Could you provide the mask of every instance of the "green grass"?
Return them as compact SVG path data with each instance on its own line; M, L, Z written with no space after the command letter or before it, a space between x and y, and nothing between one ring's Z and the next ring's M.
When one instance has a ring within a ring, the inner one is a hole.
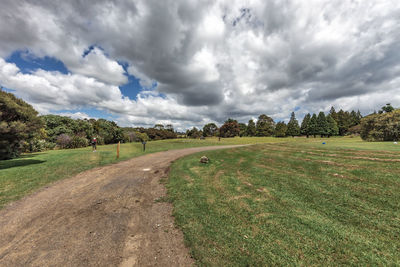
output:
M186 243L200 266L214 266L319 265L400 266L400 146L392 143L366 143L357 138L339 138L323 139L328 144L322 145L322 139L288 139L285 143L271 143L227 150L211 151L189 156L175 162L166 183L169 201L173 203L176 223L183 230ZM199 164L200 155L207 155L211 160L209 164Z
M0 161L0 208L2 208L5 204L18 199L54 181L75 175L83 171L96 167L116 162L149 153L168 150L200 146L252 143L281 142L281 140L268 137L263 137L259 138L237 138L223 139L211 138L204 140L182 139L168 140L148 142L146 146L146 152L142 152L142 145L139 143L133 143L121 144L120 160L116 160L116 145L99 146L97 152L93 153L90 147L86 148L69 150L57 150L31 154L24 154L21 158L17 159Z

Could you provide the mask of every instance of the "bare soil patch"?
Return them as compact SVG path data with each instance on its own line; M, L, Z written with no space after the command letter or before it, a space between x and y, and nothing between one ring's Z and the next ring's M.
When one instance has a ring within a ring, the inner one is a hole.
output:
M158 181L167 175L171 162L183 156L202 151L227 148L237 146L216 146L167 151L147 155L84 172L74 177L57 182L19 201L10 204L0 211L0 266L191 266L194 262L183 242L183 234L175 227L171 203L155 201L166 195L165 187Z

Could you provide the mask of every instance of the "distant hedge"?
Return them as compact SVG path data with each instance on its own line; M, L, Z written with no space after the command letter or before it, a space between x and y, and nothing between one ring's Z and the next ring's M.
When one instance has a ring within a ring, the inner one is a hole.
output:
M384 113L380 114L372 114L361 119L361 131L360 135L363 140L372 141L398 141L400 138L400 108L391 112Z

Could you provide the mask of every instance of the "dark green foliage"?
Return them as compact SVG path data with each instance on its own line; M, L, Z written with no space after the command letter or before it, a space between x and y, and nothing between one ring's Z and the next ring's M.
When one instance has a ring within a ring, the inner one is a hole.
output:
M214 123L209 123L205 125L204 124L203 131L203 136L206 137L216 136L218 132L218 128L216 124Z
M239 136L242 137L247 135L247 127L245 123L239 123L240 133L239 131Z
M45 123L45 127L47 135L47 141L58 144L62 148L75 148L88 146L89 142L93 137L97 137L97 144L99 145L115 143L126 139L123 129L118 126L115 122L102 119L97 120L93 119L88 120L74 119L68 117L56 115L46 115L41 117ZM64 136L58 138L62 135L66 135L71 139L70 141L74 140L72 144L65 144L67 138ZM86 138L86 142L82 140Z
M347 131L352 125L352 118L349 112L348 111L344 111L341 109L337 114L337 122L339 131L339 135L344 136L347 132Z
M361 120L361 115L359 111L357 112L356 113L353 109L350 113L351 120L350 127L360 124Z
M393 111L394 111L394 109L389 102L388 104L385 104L387 105L382 107L380 112L378 113L382 113L384 112L389 113Z
M104 144L118 143L118 142L123 140L123 131L115 122L106 120L104 119L99 119L93 123L93 125L95 132L96 137L97 135L101 136L104 140Z
M328 127L327 133L328 137L333 136L339 135L338 134L339 132L336 121L335 121L331 115L332 114L330 114L326 116L326 119Z
M238 136L240 132L240 128L239 124L236 120L232 119L229 118L220 128L220 137L233 137Z
M278 137L285 137L287 134L288 126L284 123L286 122L281 121L276 124L275 131L275 136Z
M316 115L314 114L313 114L309 122L308 128L309 130L309 134L314 136L314 139L318 133L319 135L318 128L318 120Z
M0 89L0 159L8 159L18 157L22 150L24 143L28 143L35 138L39 139L44 133L42 120L37 116L38 114L33 108L33 107L21 99L17 98L13 94L5 92Z
M263 114L258 117L258 118L256 126L256 135L259 136L272 136L274 133L275 124L272 118L264 114Z
M338 119L338 116L336 112L334 107L332 106L330 110L329 115L331 115L331 116L337 123Z
M200 132L196 127L194 127L190 130L187 130L186 135L187 137L191 138L195 138L195 139L199 138L204 135L203 134L201 130Z
M47 115L41 116L41 117L45 124L45 127L47 135L47 141L55 143L57 139L61 134L65 134L69 136L73 136L79 129L79 127L77 121L68 117L56 115L53 115L49 114L51 115ZM93 126L92 128L91 126L92 130L93 132Z
M78 148L85 147L89 145L88 139L87 138L83 136L82 136L77 135L73 136L69 145L69 148Z
M361 121L361 138L368 141L398 141L400 138L400 110L396 110L386 113L376 114L372 114L363 118Z
M309 124L311 119L311 116L309 112L308 114L306 114L302 122L300 131L302 135L306 135L307 137L308 138L310 134Z
M172 126L173 125L168 125L164 127L163 125L159 124L158 125L154 125L156 126L152 128L145 128L141 127L135 128L124 128L126 133L128 131L146 134L148 139L151 140L157 140L172 139L177 138L177 135ZM138 141L138 138L134 140Z
M328 130L329 132L328 125L324 112L320 111L317 118L317 134L318 134L322 137L328 135Z
M292 111L290 119L287 125L287 129L286 134L288 136L292 136L292 137L300 135L300 127L298 122L295 116L295 113L293 112Z
M246 131L247 131L246 135L249 136L255 136L256 134L256 126L253 120L252 119L248 121L248 123Z

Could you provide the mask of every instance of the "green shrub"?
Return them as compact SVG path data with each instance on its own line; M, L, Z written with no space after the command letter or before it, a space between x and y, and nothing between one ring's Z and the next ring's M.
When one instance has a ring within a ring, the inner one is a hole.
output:
M89 144L87 138L82 136L76 135L74 136L73 136L69 144L68 148L76 148L87 147Z
M363 118L361 121L361 131L360 135L363 140L372 141L396 141L400 139L400 111L399 109L392 112L385 113L379 114L372 114Z
M41 134L43 126L43 121L37 116L38 112L33 109L33 107L21 99L17 98L13 94L2 91L0 87L0 160L18 157L24 148L24 144L31 141L35 137Z

